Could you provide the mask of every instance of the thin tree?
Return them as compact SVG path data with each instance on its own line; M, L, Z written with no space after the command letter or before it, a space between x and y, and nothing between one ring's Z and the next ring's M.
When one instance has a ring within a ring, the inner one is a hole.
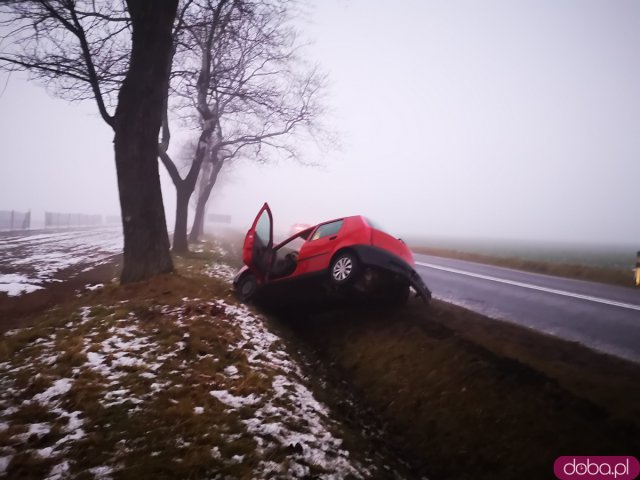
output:
M7 70L27 70L32 78L48 85L60 96L72 100L94 99L102 119L114 130L114 149L124 236L124 261L121 279L122 283L148 279L154 275L173 271L158 171L157 146L169 76L172 46L172 29L176 16L178 0L127 0L123 3L106 0L24 0L0 3L1 26L5 32L1 37L0 68Z
M288 2L281 0L229 3L223 20L214 32L211 21L222 17L219 2L214 9L210 2L203 1L193 3L185 21L185 35L176 41L181 53L174 58L174 83L172 87L173 111L177 117L198 126L200 132L198 146L187 175L183 180L166 150L166 143L160 147L160 156L176 185L178 193L174 250L187 248L186 228L189 199L193 193L202 164L207 163L208 176L204 179L198 195L194 221L189 240L194 242L202 232L206 204L223 165L230 160L243 156L264 162L276 152L283 152L288 156L299 157L294 141L304 134L324 132L319 120L322 114L322 96L325 80L317 68L306 64L300 56L301 46L296 31L291 25L291 14Z

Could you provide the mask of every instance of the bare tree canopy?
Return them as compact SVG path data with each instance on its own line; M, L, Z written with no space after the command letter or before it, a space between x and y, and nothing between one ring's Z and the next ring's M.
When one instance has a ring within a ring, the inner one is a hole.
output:
M2 31L2 48L0 52L0 66L5 70L27 70L32 78L47 86L58 96L73 101L77 100L94 99L104 121L113 127L113 114L117 101L117 95L127 71L131 49L132 25L125 3L106 0L80 0L76 1L54 0L0 2L0 27Z
M203 162L208 162L207 177L200 188L191 240L195 241L201 232L205 205L225 161L244 155L258 161L265 161L276 153L300 159L296 143L302 135L312 136L321 131L322 97L325 79L317 67L307 64L301 56L302 45L292 24L291 3L282 0L262 1L220 1L216 3L195 0L184 10L183 27L174 34L175 50L168 107L172 113L165 117L160 155L178 190L178 201L174 234L174 250L187 250L186 232L188 204ZM170 136L169 118L178 119L200 132L197 146L187 177L181 178L173 161L166 152Z
M157 158L157 141L168 84L172 45L172 30L179 0L129 0L125 2L68 0L24 0L0 3L2 36L0 46L0 68L7 70L26 70L36 79L52 87L54 92L64 98L75 100L93 98L103 119L114 131L115 159L124 232L124 263L121 278L123 282L143 280L160 273L173 271L160 186Z

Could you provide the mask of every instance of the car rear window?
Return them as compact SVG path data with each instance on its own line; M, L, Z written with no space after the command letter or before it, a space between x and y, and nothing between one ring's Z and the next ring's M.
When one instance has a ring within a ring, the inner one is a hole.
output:
M336 221L321 225L317 228L311 239L312 241L321 238L332 235L337 234L341 228L344 222L343 220Z
M374 221L369 218L365 217L366 223L371 227L377 230L379 230L384 232L385 230L381 225Z

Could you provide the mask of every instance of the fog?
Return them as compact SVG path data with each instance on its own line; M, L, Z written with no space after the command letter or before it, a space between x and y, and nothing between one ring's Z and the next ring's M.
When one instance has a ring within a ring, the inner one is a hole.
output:
M235 225L245 230L262 203L268 201L281 230L296 222L309 223L359 213L374 218L391 232L408 237L546 241L640 245L640 1L402 1L389 6L389 2L323 0L308 5L298 22L305 37L313 41L308 50L309 61L317 61L330 77L327 99L329 127L340 134L341 148L320 152L312 145L302 146L306 161L321 164L315 168L284 160L261 166L246 159L226 168L212 196L209 212L231 214ZM111 130L99 117L94 103L68 104L20 75L0 74L0 209L111 214L119 213ZM175 206L174 188L163 171L165 207L170 227ZM172 140L175 150L184 132Z

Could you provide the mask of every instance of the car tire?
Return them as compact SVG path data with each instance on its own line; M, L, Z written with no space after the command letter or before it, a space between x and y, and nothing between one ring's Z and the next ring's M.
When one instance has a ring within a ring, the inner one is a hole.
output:
M258 286L256 277L251 273L245 273L238 281L235 287L235 292L236 296L240 301L245 303L249 302L254 298L257 291Z
M349 251L345 251L337 254L331 262L329 271L331 282L336 285L346 285L352 282L356 278L358 269L358 260L355 254Z

